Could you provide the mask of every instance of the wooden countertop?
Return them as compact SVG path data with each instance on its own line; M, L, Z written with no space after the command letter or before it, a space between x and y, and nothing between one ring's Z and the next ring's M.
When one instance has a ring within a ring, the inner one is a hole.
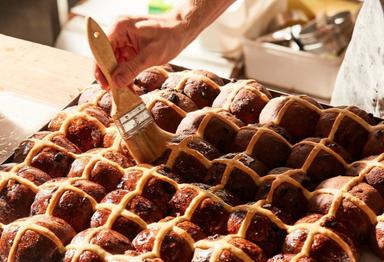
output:
M20 94L52 104L60 108L64 107L70 100L78 94L80 89L84 87L93 81L92 68L92 59L79 56L62 50L6 36L0 34L0 92L5 90Z
M79 94L80 90L92 83L93 79L93 63L92 59L79 56L65 51L42 45L6 36L0 34L0 164L12 153L14 148L24 139L38 130L48 122L53 116L67 105Z

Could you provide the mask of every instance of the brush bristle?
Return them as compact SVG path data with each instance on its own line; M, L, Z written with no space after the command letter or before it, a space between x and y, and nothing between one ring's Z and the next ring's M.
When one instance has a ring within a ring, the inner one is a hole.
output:
M152 122L138 132L133 135L129 137L123 137L128 147L131 154L137 162L142 163L152 163L162 155L166 149L167 143L169 140L169 135L162 130L153 122Z

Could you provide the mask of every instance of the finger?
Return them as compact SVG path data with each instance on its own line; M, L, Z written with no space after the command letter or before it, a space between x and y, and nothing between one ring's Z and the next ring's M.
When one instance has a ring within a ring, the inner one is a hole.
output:
M98 66L96 64L95 69L95 70L94 74L97 81L101 86L103 89L108 90L109 90L109 86L107 81L104 75Z
M114 25L108 37L114 49L115 48L121 47L134 43L131 38L132 38L131 35L137 33L138 29L136 26L137 21L138 22L147 19L142 17L134 18L129 17L119 21Z
M130 60L134 58L138 53L137 52L133 47L128 47L127 45L127 47L119 49L119 63L121 62L125 62Z
M126 62L120 63L113 73L112 78L116 85L120 87L125 87L130 85L133 81L136 76L142 71L150 66L147 61L148 56L145 52L141 52L141 53L130 60Z
M110 41L115 57L118 62L118 63L129 60L130 59L138 53L137 41L133 41L131 40L132 38L127 34L121 35L123 34L115 34L112 36L110 36Z

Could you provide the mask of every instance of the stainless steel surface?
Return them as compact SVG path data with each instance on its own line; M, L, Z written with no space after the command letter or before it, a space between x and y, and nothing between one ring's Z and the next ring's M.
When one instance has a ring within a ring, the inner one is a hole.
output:
M338 56L345 50L350 40L353 28L352 14L346 10L345 12L341 12L329 17L324 17L312 21L305 25L293 25L260 38L257 40L264 42L268 42L293 48L295 50L300 50L314 53L329 56Z
M297 25L297 24L302 25L306 24L309 20L308 18L303 11L296 9L292 9L294 10L288 10L280 13L276 15L269 25L268 28L268 33L270 33L286 28L290 26Z
M0 92L0 163L2 163L10 157L13 153L14 148L16 148L20 142L38 130L47 123L54 114L57 113L57 108L53 105L47 104L40 101L34 100L29 97L24 97L15 93L7 92Z
M303 27L297 39L302 44L304 51L307 51L320 54L323 53L328 53L334 55L338 55L345 49L349 42L352 34L353 26L352 16L350 12L345 11L330 17L323 17L322 19L314 21L307 25Z

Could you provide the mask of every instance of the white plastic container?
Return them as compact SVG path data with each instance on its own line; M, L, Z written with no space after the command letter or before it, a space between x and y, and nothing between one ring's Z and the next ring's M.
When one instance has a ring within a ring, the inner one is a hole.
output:
M250 78L254 78L261 82L275 86L288 92L308 94L322 99L329 100L331 96L338 71L340 67L343 57L335 58L329 58L307 52L297 51L286 47L268 43L263 43L246 38L244 38L244 50L245 68L246 76Z

